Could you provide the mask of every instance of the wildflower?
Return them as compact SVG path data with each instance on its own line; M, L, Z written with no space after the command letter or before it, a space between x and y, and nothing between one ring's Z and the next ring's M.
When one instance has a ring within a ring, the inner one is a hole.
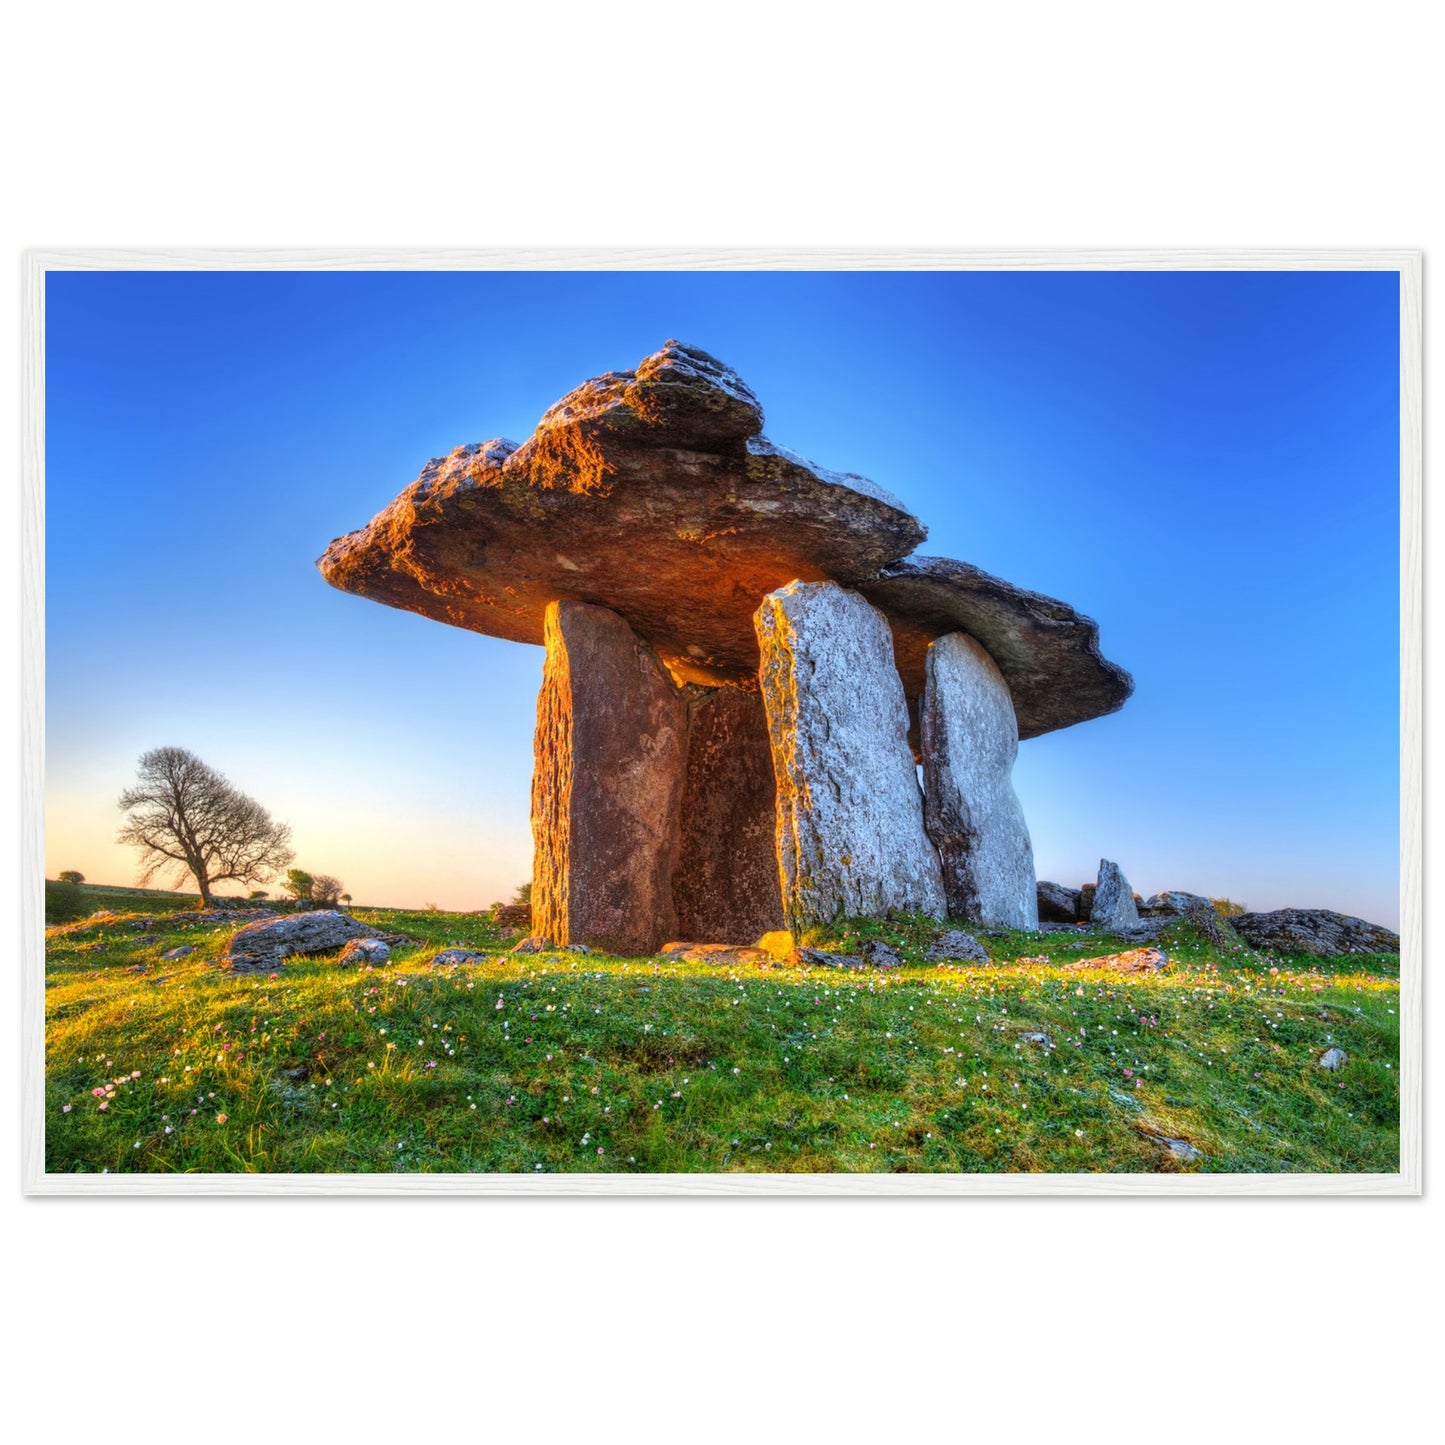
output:
M69 1113L72 1109L72 1104L67 1103L62 1106L62 1113Z
M219 1112L216 1116L216 1120L218 1124L226 1124L228 1117L227 1113Z

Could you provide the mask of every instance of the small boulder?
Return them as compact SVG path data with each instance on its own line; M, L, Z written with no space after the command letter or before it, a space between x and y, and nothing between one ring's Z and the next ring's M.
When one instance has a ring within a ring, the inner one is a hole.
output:
M799 965L841 968L859 970L867 967L865 961L859 956L805 947L800 947L794 951L791 961Z
M1091 919L1097 885L1093 883L1086 883L1080 887L1078 910L1076 917L1077 922L1088 923Z
M1140 922L1130 885L1117 864L1101 858L1090 920L1093 927L1102 931L1119 932L1135 927Z
M585 944L577 943L564 945L560 951L588 956L593 954L594 950Z
M374 966L386 963L391 957L391 947L383 940L376 938L353 939L343 949L337 960L339 965L361 964Z
M1038 921L1071 924L1079 920L1080 890L1069 888L1052 882L1044 881L1037 884Z
M1318 1067L1331 1072L1337 1071L1343 1067L1348 1060L1346 1053L1338 1047L1332 1047L1324 1053L1318 1061Z
M987 963L991 961L989 955L974 936L959 930L947 930L925 952L925 961L930 963L951 962L968 962Z
M194 951L194 946L190 945L181 945L166 952L161 955L162 960L174 960L182 958Z
M1179 890L1160 892L1152 896L1137 910L1145 917L1180 917L1200 911L1214 911L1212 903L1206 897Z
M1050 1035L1041 1031L1026 1031L1020 1034L1021 1041L1042 1048L1046 1051L1052 1051L1055 1045Z
M1237 933L1256 949L1269 949L1282 954L1303 954L1319 957L1336 957L1356 953L1399 953L1400 935L1385 927L1327 910L1303 909L1283 909L1265 913L1246 913L1232 916L1229 922Z
M511 953L530 954L557 951L557 946L552 939L539 935L530 935L518 941L511 949Z
M1192 1162L1200 1157L1200 1151L1185 1139L1166 1136L1149 1130L1140 1130L1144 1137L1152 1143L1166 1150L1175 1158L1185 1163Z
M1108 955L1088 957L1062 965L1065 970L1095 969L1147 974L1167 967L1169 960L1167 953L1156 947L1146 947Z
M452 946L438 951L430 960L430 966L456 966L483 963L488 962L490 956L485 953L458 946Z
M370 929L344 913L333 910L318 910L252 922L238 928L229 941L220 961L222 966L234 972L260 972L275 969L286 957L331 952L353 939L370 937Z
M904 961L900 955L883 940L869 940L862 945L860 952L865 962L874 967L889 968L902 966Z
M772 966L775 960L772 954L754 946L723 943L672 942L664 945L660 952L662 956L690 962L724 965Z

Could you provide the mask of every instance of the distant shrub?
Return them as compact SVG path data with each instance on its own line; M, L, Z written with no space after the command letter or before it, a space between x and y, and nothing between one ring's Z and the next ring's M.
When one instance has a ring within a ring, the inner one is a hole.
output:
M1240 915L1248 911L1247 905L1235 902L1227 898L1211 898L1210 901L1216 911L1220 916L1229 917Z
M516 887L511 902L515 905L530 904L532 900L532 883L530 880Z
M64 884L79 886L85 882L84 875L78 871L74 870L66 870L58 873L58 881Z
M269 894L267 890L261 889L257 889L251 891L248 895L248 900L264 900L269 898Z
M86 898L77 884L67 881L45 881L45 921L47 925L71 922L86 916L88 905Z
M292 868L287 871L284 886L285 890L295 900L299 902L310 899L314 879L310 873L300 868Z

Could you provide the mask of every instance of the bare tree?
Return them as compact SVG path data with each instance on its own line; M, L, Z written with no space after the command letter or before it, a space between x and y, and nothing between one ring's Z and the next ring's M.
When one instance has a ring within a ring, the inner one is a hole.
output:
M184 748L162 747L143 754L138 765L138 784L122 793L118 806L128 815L116 839L141 850L141 883L169 871L178 885L189 875L196 880L204 907L212 905L211 885L222 881L261 882L292 861L289 825L275 823L263 806L235 789L225 778Z
M329 875L317 874L313 876L310 896L311 902L327 907L334 907L339 903L343 886L341 880Z

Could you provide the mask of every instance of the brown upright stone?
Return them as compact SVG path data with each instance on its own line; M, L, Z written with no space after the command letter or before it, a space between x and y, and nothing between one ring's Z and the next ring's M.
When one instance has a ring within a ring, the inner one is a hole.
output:
M696 689L690 706L687 775L681 814L681 854L673 891L680 933L683 938L748 943L784 925L778 867L774 846L776 794L766 716L760 694L727 687L708 691Z
M533 929L562 945L581 942L623 955L647 954L679 933L671 889L679 852L679 810L686 771L687 706L652 649L636 637L623 619L605 608L566 600L548 606L545 621L546 662L538 705L532 809L534 842Z

